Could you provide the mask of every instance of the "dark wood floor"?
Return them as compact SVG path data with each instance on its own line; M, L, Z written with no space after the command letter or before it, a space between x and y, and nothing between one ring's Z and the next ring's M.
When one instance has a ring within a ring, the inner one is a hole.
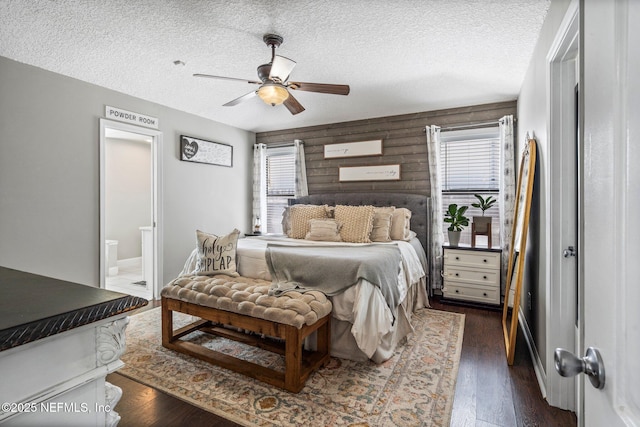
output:
M575 414L549 406L541 395L526 344L521 335L517 338L515 362L510 368L506 362L501 323L501 313L497 311L459 306L432 301L432 306L436 309L466 314L464 337L451 423L452 427L465 426L485 427L502 426L506 427L519 426L571 427L577 425ZM164 426L188 425L193 427L216 426L237 426L232 422L225 420L164 393L131 380L117 373L106 376L109 382L123 388L123 397L115 409L122 416L119 427ZM159 305L156 301L141 310Z

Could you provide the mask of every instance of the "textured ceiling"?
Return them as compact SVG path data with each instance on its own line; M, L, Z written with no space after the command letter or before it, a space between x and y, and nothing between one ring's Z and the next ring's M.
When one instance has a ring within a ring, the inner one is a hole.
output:
M551 0L300 0L294 1L172 0L0 0L0 55L98 85L244 129L259 132L409 113L516 99ZM241 82L194 78L193 72L257 80L256 66L270 61L271 51L262 41L264 33L277 33L284 37L284 43L275 53L295 60L297 64L291 75L293 81L346 84L352 88L349 96L331 95L296 91L295 96L307 110L293 117L284 106L270 107L257 97L233 107L222 107L225 103L257 88Z

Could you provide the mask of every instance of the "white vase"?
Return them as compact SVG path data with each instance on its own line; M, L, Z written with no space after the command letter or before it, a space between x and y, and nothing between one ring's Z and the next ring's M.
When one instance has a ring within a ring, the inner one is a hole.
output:
M455 231L447 230L448 232L449 242L449 246L454 247L458 247L461 233L461 231Z

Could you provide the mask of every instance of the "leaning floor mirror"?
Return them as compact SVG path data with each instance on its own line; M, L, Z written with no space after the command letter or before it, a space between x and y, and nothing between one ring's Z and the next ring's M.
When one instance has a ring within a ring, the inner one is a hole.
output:
M508 263L502 322L508 364L512 365L514 360L518 321L518 316L520 304L528 228L535 171L536 153L536 144L534 139L527 138L527 142L521 160L516 191L516 202Z

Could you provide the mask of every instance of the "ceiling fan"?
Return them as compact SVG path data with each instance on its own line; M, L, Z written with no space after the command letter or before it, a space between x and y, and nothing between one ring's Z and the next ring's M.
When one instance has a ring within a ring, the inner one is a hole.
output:
M288 81L289 75L297 63L292 60L275 54L275 49L281 45L283 38L275 34L265 34L262 39L272 50L271 62L257 67L259 81L203 74L194 74L195 77L202 77L247 82L245 83L260 85L258 89L224 104L224 106L233 106L256 96L260 97L264 102L273 106L283 104L294 115L306 110L292 94L288 89L331 94L348 95L351 88L347 85L328 84Z

